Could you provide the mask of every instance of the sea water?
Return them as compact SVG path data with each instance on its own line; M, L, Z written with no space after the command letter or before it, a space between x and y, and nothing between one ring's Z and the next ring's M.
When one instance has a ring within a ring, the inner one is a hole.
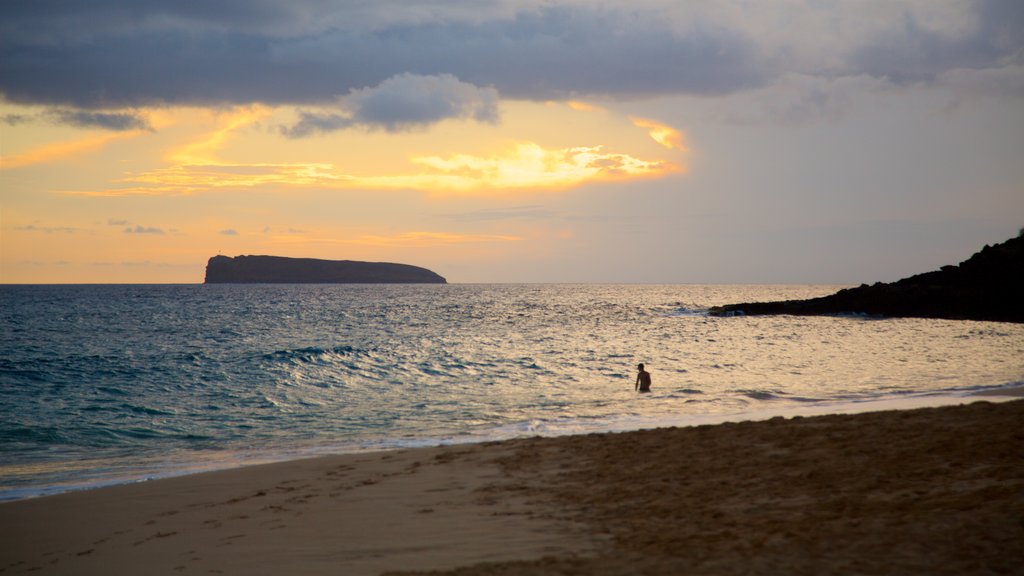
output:
M836 291L836 286L454 285L200 285L0 286L0 499L11 499L204 470L320 454L545 435L640 428L781 413L799 407L828 411L853 404L895 398L957 398L976 391L1024 382L1024 325L986 322L850 317L710 317L707 308L724 303L816 297ZM634 393L636 364L644 362L654 381L651 395Z

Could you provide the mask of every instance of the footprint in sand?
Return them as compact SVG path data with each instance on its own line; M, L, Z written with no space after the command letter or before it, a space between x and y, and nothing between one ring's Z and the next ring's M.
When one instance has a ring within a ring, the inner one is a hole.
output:
M133 546L138 546L150 541L170 537L176 535L177 533L175 530L170 532L157 532L156 534L133 543Z
M264 490L260 490L252 495L238 497L227 500L224 504L234 504L238 503L254 498L263 497L267 495L267 492Z
M229 546L233 544L233 541L242 538L246 537L246 534L237 534L231 536L225 537L220 540L216 546L219 547Z

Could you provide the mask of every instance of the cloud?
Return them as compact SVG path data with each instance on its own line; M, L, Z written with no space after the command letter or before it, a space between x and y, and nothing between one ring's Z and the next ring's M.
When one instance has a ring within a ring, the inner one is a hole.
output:
M430 76L402 74L389 78L376 87L354 90L345 98L342 106L346 113L319 113L303 111L297 124L281 131L289 137L301 137L320 132L329 132L356 126L379 128L392 132L421 128L446 119L470 118L480 122L495 123L498 119L498 92L493 88L482 88L461 81L449 74Z
M221 235L230 236L238 236L239 234L237 230L233 229L225 229L219 231L220 236Z
M124 233L131 234L141 234L162 235L166 233L163 229L155 227L146 227L141 225L137 225L134 227L128 227L124 229Z
M98 196L160 195L185 195L207 191L253 188L266 185L320 187L332 188L353 178L338 173L334 165L321 163L263 164L211 163L205 164L178 164L128 176L118 183L130 185L114 188L97 193L88 193L83 195Z
M249 189L263 186L328 189L419 190L434 193L493 193L500 190L564 190L587 183L663 177L683 170L680 166L663 160L646 160L626 154L605 151L603 146L560 148L545 148L533 142L521 142L498 154L487 156L457 154L446 157L426 156L411 158L410 172L369 175L354 175L343 172L334 164L324 163L241 164L235 163L178 164L126 176L113 188L95 191L63 191L67 196L106 197L144 195L186 195L212 191Z
M11 0L0 4L0 92L11 102L55 105L86 109L170 105L206 105L216 103L321 104L403 74L432 77L449 74L475 86L492 86L506 97L541 100L566 98L578 94L646 95L681 91L706 94L735 90L759 81L762 75L757 47L743 31L731 26L695 27L681 32L659 14L564 2L546 8L525 3L514 9L497 10L491 17L483 7L471 18L455 3L436 3L433 16L414 19L388 16L386 9L402 13L388 2L372 9L375 27L356 26L352 18L370 8L305 0L281 7L231 2L238 21L222 17L220 9L208 16L197 10L179 10L164 3L97 0L86 11L76 4ZM268 14L274 14L280 23L275 29Z
M300 138L309 136L319 133L327 133L350 128L356 124L350 116L337 113L323 113L304 111L299 111L300 121L289 127L281 127L281 133L290 138Z
M836 120L857 106L867 96L886 93L896 88L888 79L871 77L867 75L830 78L799 74L788 74L766 87L721 98L715 103L713 114L722 121L739 124L755 124L769 122L780 122L791 124L823 120Z
M405 74L433 78L448 74L472 86L491 86L507 98L542 100L599 96L623 99L668 94L721 95L767 86L788 73L827 77L868 75L902 85L932 82L951 70L995 70L1024 63L1024 10L1018 0L938 1L898 1L868 5L856 0L686 3L642 0L617 8L614 3L580 0L398 3L394 1L329 3L318 0L282 2L229 0L211 5L183 2L100 0L88 2L9 0L0 3L0 92L9 102L110 110L153 105L269 104L321 105ZM369 101L363 107L366 120L395 128L441 113L435 109L402 107L412 116L395 115L394 103L381 102L380 117ZM348 115L309 112L308 130L332 129ZM78 120L108 125L131 124L130 118L102 117Z
M970 12L951 19L962 24L951 26L939 18L957 16L952 12L942 12L941 2L929 10L904 10L899 19L886 26L871 30L849 56L847 65L852 73L884 78L901 85L933 81L947 71L959 69L985 70L1024 63L1024 5L1015 0L980 0L969 4L961 4L962 8L974 8Z
M82 128L97 128L118 131L141 130L153 130L147 119L136 114L128 112L100 112L80 110L54 110L45 115L59 124L64 124Z
M603 146L546 149L532 142L524 142L500 155L486 157L461 154L446 157L414 157L414 162L431 170L411 177L398 176L384 180L400 186L404 184L416 188L425 188L440 192L489 190L563 189L580 185L586 182L624 180L638 178L662 176L680 170L678 166L662 161L647 161L625 154L603 152Z
M460 81L452 75L424 76L403 74L388 79L377 87L359 90L351 94L347 100L354 110L353 114L358 122L391 130L427 124L450 118L470 118L482 122L496 122L498 118L498 92L493 88L482 88Z
M152 126L146 118L134 112L104 112L80 110L56 109L38 114L6 114L0 118L3 123L13 126L42 120L47 122L88 129L97 128L106 130L121 131L152 130Z
M143 132L135 131L103 134L98 136L90 136L82 139L45 144L22 153L11 155L4 155L0 164L0 170L6 170L52 162L75 157L94 152L114 141L121 139L135 137Z
M216 129L203 135L200 139L191 141L170 151L169 157L183 164L193 164L216 163L216 155L238 130L252 125L270 114L271 110L264 106L258 105L239 107L218 114L218 125Z
M571 100L566 103L572 110L583 112L606 112L604 108L585 102L575 100Z
M31 122L35 118L31 115L17 114L4 114L0 119L5 124L12 126L17 126L17 125Z
M630 118L633 124L640 128L648 129L651 138L664 147L685 152L687 149L683 142L683 135L677 130L669 126L661 124L650 120L639 118Z
M32 224L29 225L21 226L14 228L19 231L32 232L57 233L77 233L79 230L73 227L51 227L39 226Z

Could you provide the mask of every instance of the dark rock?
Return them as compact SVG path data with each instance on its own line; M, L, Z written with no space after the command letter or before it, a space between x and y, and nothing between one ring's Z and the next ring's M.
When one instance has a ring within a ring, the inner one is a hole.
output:
M957 266L947 265L936 271L919 274L891 283L879 283L841 290L833 295L806 300L733 304L712 308L710 313L717 316L774 314L817 315L861 314L889 317L914 317L1016 322L1024 322L1024 234L994 246L987 246Z
M268 256L240 256L236 257L217 256L210 258L206 270L205 283L426 283L445 284L446 279L428 269L404 264L349 261L334 261L317 259Z

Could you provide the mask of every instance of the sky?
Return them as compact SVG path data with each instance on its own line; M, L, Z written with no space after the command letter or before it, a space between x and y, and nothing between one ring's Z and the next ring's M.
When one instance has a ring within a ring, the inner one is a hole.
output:
M536 0L222 0L5 0L0 3L0 283L200 283L210 256L251 254L408 263L430 268L453 282L763 283L868 283L890 281L964 260L980 248L1015 236L1024 224L1024 3L1017 0L724 0L715 2Z

